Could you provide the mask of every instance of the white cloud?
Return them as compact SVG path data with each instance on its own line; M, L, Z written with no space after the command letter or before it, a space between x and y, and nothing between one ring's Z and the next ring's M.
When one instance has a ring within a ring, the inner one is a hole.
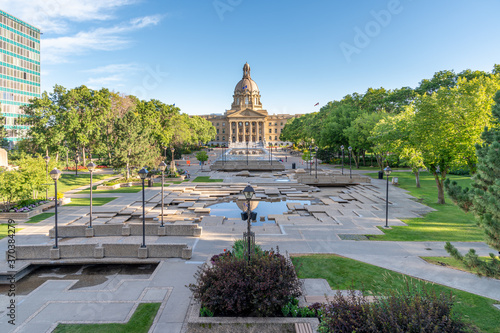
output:
M138 64L134 63L128 63L126 64L112 64L95 68L86 70L83 71L86 72L99 74L102 73L119 73L137 71L143 69L143 67Z
M124 48L129 45L131 41L121 34L128 32L141 29L153 25L157 25L162 19L162 15L155 15L132 19L128 22L106 28L98 28L93 30L80 32L72 36L67 36L43 39L41 41L41 50L42 60L46 63L54 63L65 62L68 56L85 54L90 51L101 50L108 51L120 49Z
M89 77L86 83L87 86L93 89L99 89L102 87L112 87L116 88L123 87L123 82L125 82L134 74L144 69L144 67L136 63L126 63L124 64L112 64L91 69L85 70L83 72L94 74L97 76L95 77Z
M46 32L64 33L68 27L68 21L75 21L80 22L94 20L108 20L113 18L113 12L119 8L128 5L139 2L141 0L18 0L14 1L10 0L0 0L0 8L5 11L41 29L42 32Z

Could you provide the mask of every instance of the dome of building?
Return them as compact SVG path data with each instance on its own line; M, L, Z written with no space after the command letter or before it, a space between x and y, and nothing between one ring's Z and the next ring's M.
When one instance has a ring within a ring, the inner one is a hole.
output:
M260 90L259 89L256 83L251 79L250 72L250 66L246 62L243 68L243 76L242 80L239 81L235 87L234 92L235 94L240 93L242 93L246 91L254 92L254 91L258 92Z

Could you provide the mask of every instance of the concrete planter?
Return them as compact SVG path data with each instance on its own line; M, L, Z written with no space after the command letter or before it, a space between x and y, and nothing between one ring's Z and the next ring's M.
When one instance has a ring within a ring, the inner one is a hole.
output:
M316 318L301 318L279 317L199 317L200 308L200 304L196 303L191 307L188 319L188 332L193 333L203 333L207 332L222 333L236 332L243 333L296 333L296 324L309 324L315 333L320 321Z
M18 220L28 219L43 212L44 211L53 207L54 207L54 201L45 204L37 207L34 209L28 212L22 213L10 212L6 212L0 213L0 218L9 219L14 219L12 220L20 219ZM71 198L63 198L59 200L59 205L63 205L68 203L71 202Z

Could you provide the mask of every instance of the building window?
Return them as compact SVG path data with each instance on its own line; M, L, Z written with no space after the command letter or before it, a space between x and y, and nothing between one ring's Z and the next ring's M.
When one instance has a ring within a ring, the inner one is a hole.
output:
M225 129L222 129L222 133L225 133Z
M219 141L219 136L217 136L217 141Z
M272 129L269 129L269 133L272 133Z
M278 140L277 136L275 136L275 140Z
M249 102L248 97L245 97L245 103L247 106Z
M283 122L281 122L281 126L283 126Z
M222 140L225 141L225 136L224 137L223 135Z
M269 138L270 142L272 139L272 137L270 135Z
M225 122L224 123L223 121L222 126L225 126Z
M275 127L276 126L279 124L275 123Z
M269 122L269 126L272 126L272 124L273 123Z
M216 126L219 126L219 123L216 123Z
M216 130L217 134L219 134L219 129Z
M275 133L277 133L277 128L275 128Z

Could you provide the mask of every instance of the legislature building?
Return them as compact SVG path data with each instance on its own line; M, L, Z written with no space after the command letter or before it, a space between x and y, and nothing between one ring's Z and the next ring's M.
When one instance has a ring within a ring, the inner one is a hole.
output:
M218 114L205 115L199 116L210 121L216 129L216 138L208 143L214 145L222 145L230 147L244 147L247 143L252 146L285 145L289 145L289 142L284 142L280 140L280 134L288 119L301 115L277 114L279 115L268 115L267 110L263 109L260 92L258 86L252 79L250 73L250 67L247 62L243 68L243 77L236 85L230 110L226 110L225 114Z

